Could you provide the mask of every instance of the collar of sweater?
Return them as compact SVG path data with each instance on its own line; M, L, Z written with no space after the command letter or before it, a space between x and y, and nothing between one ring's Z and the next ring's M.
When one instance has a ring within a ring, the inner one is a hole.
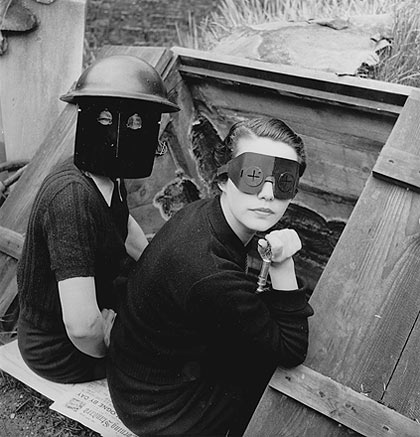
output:
M105 200L109 208L111 205L112 196L114 188L114 183L109 177L97 175L91 173L87 171L84 171L84 174L92 179ZM120 185L120 180L116 179L118 186L119 196L121 200Z
M208 215L209 221L214 233L219 241L230 251L238 255L242 259L244 259L249 248L250 242L245 246L229 225L223 213L220 201L220 196L218 196L211 201Z

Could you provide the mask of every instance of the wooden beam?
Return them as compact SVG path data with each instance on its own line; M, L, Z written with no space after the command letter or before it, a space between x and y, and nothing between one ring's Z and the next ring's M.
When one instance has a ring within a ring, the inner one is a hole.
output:
M17 260L19 259L22 251L24 240L24 236L21 234L10 229L0 226L0 252L1 252L14 258Z
M368 111L382 111L395 114L399 113L412 88L400 85L365 79L348 77L338 77L333 73L315 72L300 68L273 64L236 57L177 47L171 48L178 56L180 60L180 72L184 75L188 75L211 78L236 83L247 84L254 87L277 89L281 93L299 96L305 99L327 100L332 104L341 104L360 107Z
M372 171L373 175L378 178L405 188L412 189L413 191L420 192L420 157L408 152L391 147L384 150L380 155Z
M332 104L338 104L361 109L371 112L375 112L379 109L385 113L398 114L402 107L368 100L362 100L361 98L312 89L301 86L259 78L250 77L230 72L224 72L214 71L210 69L199 68L191 66L181 65L180 72L185 76L212 79L222 82L229 83L235 83L252 87L275 90L281 94L296 97L307 100L322 101L328 101Z
M269 386L345 426L367 437L387 437L416 436L420 435L420 423L416 422L368 397L345 386L305 366L299 366L293 369L284 369L278 368L271 379Z
M2 163L6 161L6 152L4 140L4 132L2 120L1 105L1 101L0 103L0 163ZM7 177L7 173L4 173L1 169L0 176L0 180L5 179L3 178Z

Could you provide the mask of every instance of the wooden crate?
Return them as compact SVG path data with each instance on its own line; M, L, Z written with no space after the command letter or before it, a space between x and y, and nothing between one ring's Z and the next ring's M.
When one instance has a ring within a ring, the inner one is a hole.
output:
M316 314L310 319L310 349L305 365L286 374L280 368L274 375L248 427L245 437L274 435L295 436L349 436L349 428L364 436L405 436L414 437L420 435L420 420L418 356L420 341L419 311L420 305L420 144L420 90L413 90L377 161L344 231L310 300ZM356 399L360 395L368 399L368 415L364 414L364 403ZM330 378L329 382L318 383L323 374ZM341 391L343 386L349 391L344 397ZM292 379L294 384L286 389ZM327 387L332 384L333 391Z

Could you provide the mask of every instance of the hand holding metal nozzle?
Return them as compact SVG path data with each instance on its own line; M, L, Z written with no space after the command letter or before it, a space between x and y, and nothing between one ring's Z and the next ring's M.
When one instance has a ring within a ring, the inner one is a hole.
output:
M266 240L260 240L258 243L258 251L262 259L262 264L257 283L258 287L255 293L259 293L263 292L267 281L267 278L272 257L271 244ZM262 241L266 243L265 246L259 242Z

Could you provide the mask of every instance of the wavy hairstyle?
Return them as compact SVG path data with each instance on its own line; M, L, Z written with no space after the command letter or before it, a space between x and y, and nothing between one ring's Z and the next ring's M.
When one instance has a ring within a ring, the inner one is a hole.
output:
M216 166L216 170L211 183L213 188L222 180L226 180L226 175L217 176L217 169L231 160L236 154L238 141L244 137L252 137L252 136L269 138L273 140L282 142L292 147L297 152L299 167L299 176L302 176L306 168L306 155L303 141L300 136L295 133L288 125L279 119L266 117L260 117L237 122L230 129L223 142L216 146L214 150L214 162Z

